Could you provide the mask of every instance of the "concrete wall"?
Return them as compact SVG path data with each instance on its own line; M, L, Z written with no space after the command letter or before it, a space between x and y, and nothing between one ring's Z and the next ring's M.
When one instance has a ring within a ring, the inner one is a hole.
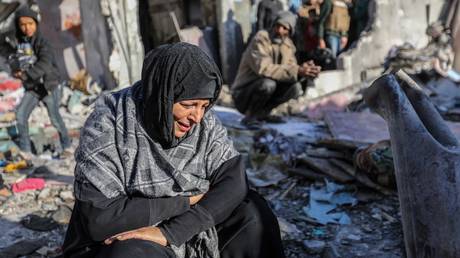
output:
M219 36L220 54L222 67L222 72L224 79L227 83L231 83L235 77L241 55L244 49L244 45L250 33L251 25L250 12L251 14L251 4L249 0L220 0L217 4L217 17Z
M139 36L138 23L137 0L100 0L100 13L92 13L85 19L85 25L90 26L92 22L97 22L99 27L102 19L106 19L110 30L110 36L99 34L97 41L103 41L98 45L109 44L105 39L110 39L112 48L105 46L111 50L110 58L93 56L96 51L99 56L107 53L97 52L102 49L95 49L96 40L87 39L92 45L85 45L82 36L82 20L80 10L80 3L86 4L77 0L65 0L61 1L49 0L38 0L42 19L40 26L41 31L52 44L55 49L58 66L64 79L72 78L82 69L87 69L92 76L107 88L118 86L124 87L132 84L140 79L143 56L143 48ZM86 54L87 47L91 48L90 57L110 67L110 71L101 67L93 68L99 64L93 62L87 65ZM110 76L110 83L103 79ZM98 21L91 15L97 15ZM96 30L96 26L90 29ZM116 83L112 80L116 78Z
M376 0L376 16L372 31L366 35L361 37L356 48L342 54L339 60L339 70L323 72L317 80L315 89L309 89L309 95L313 98L335 91L347 86L360 83L362 78L369 79L377 75L381 72L380 68L389 49L394 45L399 45L405 42L409 42L417 47L423 47L427 42L425 31L427 24L426 5L430 5L430 22L438 19L442 8L446 0ZM228 11L232 10L235 14L233 20L235 24L239 24L243 29L243 43L247 38L247 29L251 22L251 16L248 11L251 4L251 0L219 0L218 5L218 17L220 36L221 55L225 79L229 79L228 75L235 72L235 57L238 58L235 48L239 44L234 40L235 36L224 25L227 20ZM287 6L288 0L281 1Z
M38 4L41 16L40 29L43 34L51 43L54 49L56 61L61 74L62 78L68 79L74 76L82 69L86 67L85 49L81 34L81 27L80 4L78 0L65 0L61 1L47 0L39 0Z
M106 16L112 39L113 49L110 56L109 67L118 83L119 88L130 86L140 79L144 55L144 51L140 37L138 14L138 1L134 0L101 0L102 13Z
M220 53L222 64L222 71L225 81L230 84L234 79L244 47L248 40L252 31L252 24L255 23L256 19L257 6L260 0L217 0L217 16L219 35ZM283 4L284 8L287 9L289 0L280 0Z
M427 25L426 5L430 6L430 23L438 19L445 1L441 0L376 0L376 17L371 31L359 39L357 47L342 54L339 58L339 70L323 72L318 79L315 88L310 90L309 95L316 97L342 88L348 86L361 83L362 79L369 80L379 75L382 70L381 67L385 57L392 46L401 44L408 42L419 48L424 46L429 42L425 32Z

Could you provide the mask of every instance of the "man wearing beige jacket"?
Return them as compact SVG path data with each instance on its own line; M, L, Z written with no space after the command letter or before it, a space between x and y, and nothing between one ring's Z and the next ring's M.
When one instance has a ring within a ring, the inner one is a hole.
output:
M237 75L232 87L232 95L237 110L246 116L241 123L251 128L259 127L262 121L277 122L284 122L280 117L270 116L271 110L283 103L291 99L301 96L303 89L300 81L306 81L301 78L312 78L316 77L320 71L320 67L314 65L312 61L298 65L295 56L296 49L290 37L294 33L296 19L295 15L287 11L283 11L278 14L272 27L271 31L261 30L257 33L247 47L242 57Z

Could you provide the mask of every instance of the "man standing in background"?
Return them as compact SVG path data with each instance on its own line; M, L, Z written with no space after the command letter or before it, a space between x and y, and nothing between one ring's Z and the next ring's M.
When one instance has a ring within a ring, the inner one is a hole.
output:
M350 26L350 20L351 20L348 9L351 4L351 0L324 0L324 1L321 7L320 16L320 21L318 26L319 44L319 48L330 48L334 57L335 57L339 54L341 50L345 48L348 42L348 33Z

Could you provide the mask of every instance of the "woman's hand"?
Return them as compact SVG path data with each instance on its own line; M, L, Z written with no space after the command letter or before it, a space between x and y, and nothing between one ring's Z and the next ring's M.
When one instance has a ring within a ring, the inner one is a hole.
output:
M189 197L190 205L194 205L199 202L204 195L205 194L198 194L200 195L191 196Z
M157 227L151 226L147 226L149 227L144 227L137 229L120 233L109 238L104 241L105 244L108 245L117 240L122 241L130 239L137 239L149 241L157 243L163 246L167 246L167 241L166 239L159 228Z

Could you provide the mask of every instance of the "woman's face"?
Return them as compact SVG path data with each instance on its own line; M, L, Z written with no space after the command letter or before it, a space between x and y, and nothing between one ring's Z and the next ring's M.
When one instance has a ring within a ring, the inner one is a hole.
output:
M174 134L176 138L180 138L184 136L194 125L200 123L204 115L206 108L210 105L210 101L207 99L198 99L194 100L185 100L174 103L173 106L174 130Z

